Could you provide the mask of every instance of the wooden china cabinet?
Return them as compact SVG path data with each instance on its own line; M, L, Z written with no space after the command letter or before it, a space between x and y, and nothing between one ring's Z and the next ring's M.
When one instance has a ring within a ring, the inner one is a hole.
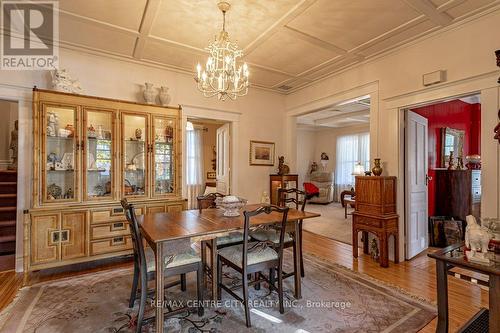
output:
M32 207L25 212L25 272L129 254L132 248L130 231L119 201L124 197L134 203L140 215L144 212L178 211L186 208L186 201L181 196L181 108L164 107L117 100L35 89L33 93L33 137L34 145L33 164Z

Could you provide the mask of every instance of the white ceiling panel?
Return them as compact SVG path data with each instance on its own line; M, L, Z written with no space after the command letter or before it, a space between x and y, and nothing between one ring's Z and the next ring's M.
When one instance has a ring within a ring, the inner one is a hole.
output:
M59 18L60 24L60 37L61 41L107 52L115 53L127 56L131 56L136 40L136 36L132 33L127 32L114 29L110 29L102 25L92 23L88 21L80 20L75 20L69 15L61 14Z
M421 15L401 0L319 0L307 10L288 24L290 26L322 40L326 41L344 49L349 50L407 22Z
M110 24L138 31L146 4L146 0L61 0L59 4L60 9L77 15L104 22Z
M162 1L151 31L151 35L198 47L203 49L222 29L222 14L216 5L217 1L211 0L179 0L177 1ZM281 0L277 1L261 0L240 0L231 2L231 7L226 16L226 30L233 41L237 41L240 47L245 47L270 27L293 7L300 0Z
M250 62L263 63L270 67L277 68L288 73L297 74L337 56L337 54L331 51L309 43L303 40L295 38L285 31L280 31L272 36L267 40L258 48L245 58Z

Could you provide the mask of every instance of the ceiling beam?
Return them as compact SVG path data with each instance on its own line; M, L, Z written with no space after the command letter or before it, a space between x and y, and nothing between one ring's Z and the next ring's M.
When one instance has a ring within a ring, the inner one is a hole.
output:
M145 45L147 39L150 33L152 25L157 14L160 6L161 0L148 0L142 18L138 36L136 42L133 53L133 57L137 59L141 59L142 55Z
M316 120L313 122L317 125L321 125L331 123L337 121L356 117L369 115L370 113L369 109L365 110L353 112L346 112L342 114L329 117Z
M288 26L283 26L283 30L297 38L304 41L317 46L324 49L329 50L339 55L347 54L348 51L335 45L310 35Z
M434 4L429 0L404 0L407 4L425 16L431 21L435 24L441 26L445 26L450 24L454 21L452 17L446 13L438 11Z

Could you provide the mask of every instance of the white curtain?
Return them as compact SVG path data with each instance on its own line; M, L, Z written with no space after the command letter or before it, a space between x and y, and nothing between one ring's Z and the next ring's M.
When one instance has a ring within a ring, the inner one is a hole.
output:
M370 142L369 133L361 133L359 134L341 136L337 138L336 161L336 175L335 180L336 194L339 195L344 190L348 190L354 186L355 179L352 173L354 171L354 167L357 162L361 163L367 171L370 169L370 159L369 150Z
M186 130L186 179L187 185L188 209L197 209L197 203L196 196L203 194L204 186L204 173L203 166L204 162L203 155L203 135L201 129Z

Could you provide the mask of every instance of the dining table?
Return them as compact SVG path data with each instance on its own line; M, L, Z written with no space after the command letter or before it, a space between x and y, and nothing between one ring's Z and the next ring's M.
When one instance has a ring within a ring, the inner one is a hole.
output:
M142 235L155 254L156 274L155 292L156 332L163 332L164 322L164 309L163 302L159 301L164 299L164 270L164 257L169 250L169 244L173 244L177 241L187 239L205 240L211 242L212 249L216 249L216 238L244 228L244 219L243 214L232 217L224 216L224 210L215 208L200 210L187 210L175 212L164 212L148 213L138 216L138 220ZM301 243L300 223L304 220L320 216L320 214L290 208L287 219L288 226L294 233L297 244ZM276 211L269 214L261 214L251 219L251 228L279 223L282 215ZM213 261L211 269L211 280L212 298L217 301L217 274L216 261ZM301 299L301 277L298 273L294 281L297 292L296 298ZM299 245L294 259L296 266L300 268L301 249ZM248 204L241 211L254 210L264 204ZM212 251L212 256L216 256L216 251Z

